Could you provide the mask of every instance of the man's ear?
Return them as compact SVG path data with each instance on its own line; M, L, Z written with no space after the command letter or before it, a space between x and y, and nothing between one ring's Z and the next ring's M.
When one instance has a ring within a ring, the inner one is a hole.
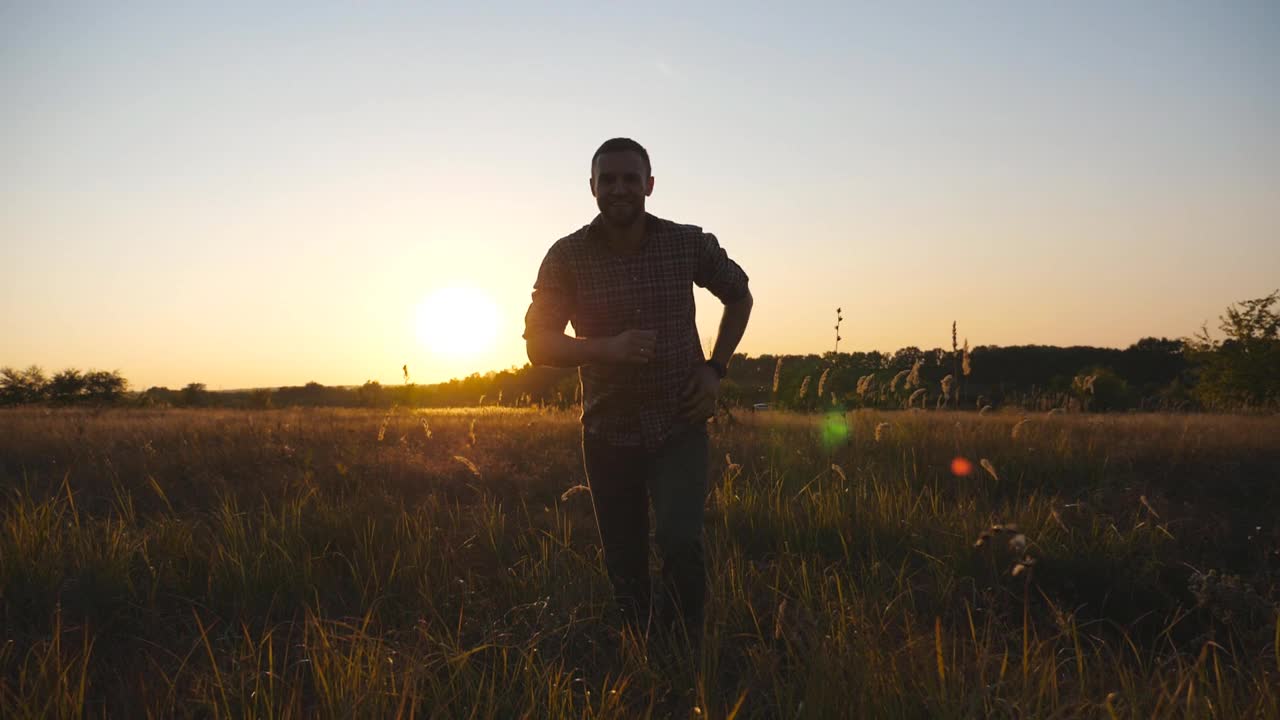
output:
M596 191L595 180L594 176L589 179L589 186L593 197L597 196L596 195Z
M646 196L651 196L654 189L655 180L653 176L650 176L647 181Z

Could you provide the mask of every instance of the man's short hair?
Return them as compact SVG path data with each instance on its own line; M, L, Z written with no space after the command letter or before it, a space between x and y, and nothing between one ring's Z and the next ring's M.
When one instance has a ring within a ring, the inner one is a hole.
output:
M620 152L637 152L642 158L646 168L646 175L652 175L652 169L649 156L645 148L632 139L619 137L607 140L598 148L592 157L591 164L593 175L595 161L601 154Z

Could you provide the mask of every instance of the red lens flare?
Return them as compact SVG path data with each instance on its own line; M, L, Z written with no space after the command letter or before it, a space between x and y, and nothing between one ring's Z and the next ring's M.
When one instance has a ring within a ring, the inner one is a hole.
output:
M952 474L958 477L967 477L973 472L974 466L972 462L964 457L958 456L951 461L950 467Z

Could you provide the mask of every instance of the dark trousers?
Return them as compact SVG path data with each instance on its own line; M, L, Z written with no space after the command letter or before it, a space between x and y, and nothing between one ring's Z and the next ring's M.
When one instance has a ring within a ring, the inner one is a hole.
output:
M678 630L678 620L691 638L701 635L706 591L705 565L702 534L703 510L707 489L708 439L706 428L701 426L676 434L657 450L615 447L586 432L583 437L584 464L591 492L607 571L625 621L644 631L650 626L651 592L649 569L649 501L653 504L656 525L655 536L662 561L661 596L655 619L660 629Z

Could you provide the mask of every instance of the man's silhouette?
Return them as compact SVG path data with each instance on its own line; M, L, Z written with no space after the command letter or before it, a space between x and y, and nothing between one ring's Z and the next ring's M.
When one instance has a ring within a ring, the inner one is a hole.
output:
M646 213L645 201L655 188L648 152L632 139L616 138L605 142L592 157L591 189L600 213L590 223L553 244L541 264L524 324L528 358L535 364L579 368L583 395L583 457L608 573L625 620L639 629L648 629L650 618L648 507L651 499L656 521L656 539L663 562L658 627L685 631L696 642L701 636L706 590L702 529L708 467L707 419L714 414L721 379L746 327L753 303L746 274L721 248L715 236L695 226L678 224ZM711 359L704 358L695 325L694 284L711 291L725 306ZM576 338L563 332L572 321Z

